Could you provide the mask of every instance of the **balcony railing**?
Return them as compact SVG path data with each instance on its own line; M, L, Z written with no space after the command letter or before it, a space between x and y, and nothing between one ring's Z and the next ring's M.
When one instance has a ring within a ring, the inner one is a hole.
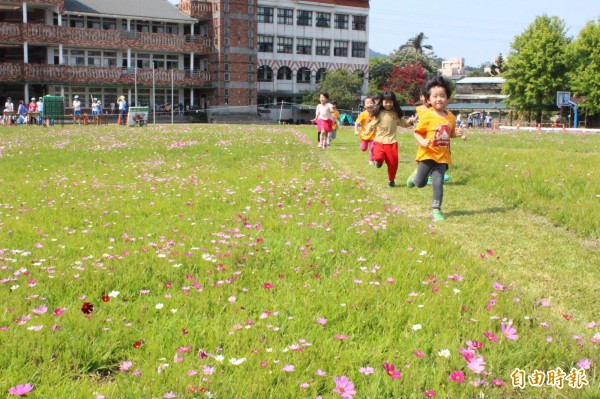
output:
M210 73L205 71L175 70L151 69L143 68L131 69L115 67L92 67L57 65L30 64L16 63L0 63L0 81L23 81L31 83L56 84L85 84L108 85L132 85L136 83L143 86L151 86L154 80L156 85L163 86L190 87L209 86L211 82Z
M189 15L194 18L201 20L212 19L212 4L206 1L192 0L185 0L180 2L178 6L179 10Z
M92 29L65 27L52 25L33 24L0 23L0 43L13 44L19 44L25 41L31 44L63 44L67 46L72 46L92 48L117 49L129 48L139 50L149 50L181 53L192 52L201 54L212 52L211 41L209 37L128 31Z

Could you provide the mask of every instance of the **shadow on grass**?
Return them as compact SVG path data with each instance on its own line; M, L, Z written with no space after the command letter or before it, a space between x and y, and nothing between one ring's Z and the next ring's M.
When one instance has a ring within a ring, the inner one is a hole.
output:
M445 216L467 216L481 214L492 214L508 212L517 209L516 205L511 207L496 207L484 209L472 210L460 210L444 212Z

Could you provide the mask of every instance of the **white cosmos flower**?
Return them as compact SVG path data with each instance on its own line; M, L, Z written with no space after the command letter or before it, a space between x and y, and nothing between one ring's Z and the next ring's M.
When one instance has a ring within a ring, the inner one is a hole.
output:
M447 349L443 349L438 352L438 355L442 357L449 358L450 356L450 351Z
M238 359L234 358L230 358L232 359L229 359L230 363L234 365L239 365L245 361L246 361L246 358L242 358Z

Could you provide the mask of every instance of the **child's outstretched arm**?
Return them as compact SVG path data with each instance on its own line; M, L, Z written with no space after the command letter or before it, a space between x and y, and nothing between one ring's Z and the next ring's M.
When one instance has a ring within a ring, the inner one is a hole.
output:
M463 131L463 130L462 126L459 126L452 132L451 137L453 138L457 137L461 137L464 140L466 140L466 135Z

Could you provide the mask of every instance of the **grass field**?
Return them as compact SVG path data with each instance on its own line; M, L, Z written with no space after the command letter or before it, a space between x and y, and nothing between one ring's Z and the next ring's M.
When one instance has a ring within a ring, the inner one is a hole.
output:
M468 140L453 142L453 160L442 206L447 220L435 224L428 217L432 188L408 189L403 184L414 168L416 145L409 130L400 132L400 164L396 189L387 188L386 170L373 168L349 129L343 129L327 151L317 150L315 127L196 125L189 126L28 128L0 129L0 388L0 396L40 398L428 398L599 398L600 294L600 134L584 134L470 131Z

